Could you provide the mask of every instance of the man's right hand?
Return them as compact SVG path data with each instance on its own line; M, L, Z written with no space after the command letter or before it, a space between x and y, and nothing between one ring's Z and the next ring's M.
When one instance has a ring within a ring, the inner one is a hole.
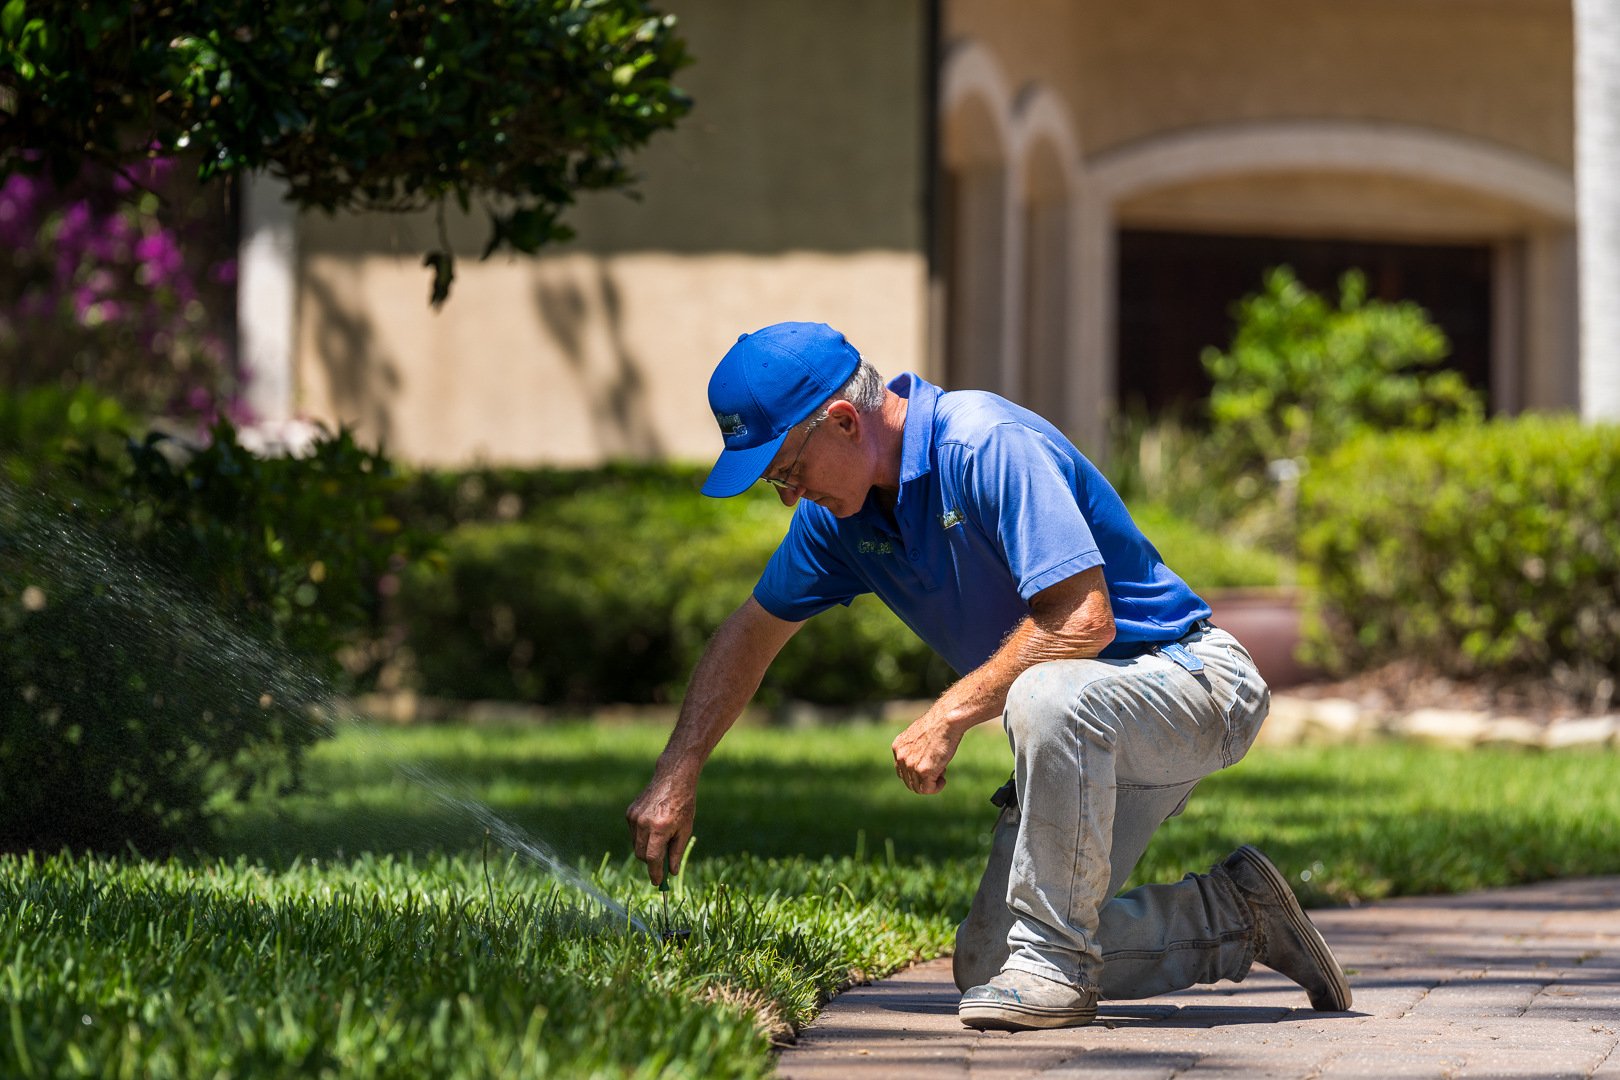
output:
M650 880L657 886L664 881L666 852L670 873L678 872L691 835L695 816L695 784L676 779L656 776L627 810L626 818L633 835L635 856L646 864Z
M802 624L772 617L751 595L717 630L694 669L676 726L646 788L626 812L637 858L644 862L655 885L663 883L666 858L670 872L678 871L692 834L698 778L705 761L759 686L767 666Z

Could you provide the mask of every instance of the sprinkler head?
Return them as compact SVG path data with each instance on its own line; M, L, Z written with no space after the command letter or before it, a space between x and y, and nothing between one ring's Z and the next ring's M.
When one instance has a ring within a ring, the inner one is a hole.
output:
M661 941L683 947L691 937L692 932L690 928L664 929L660 934Z

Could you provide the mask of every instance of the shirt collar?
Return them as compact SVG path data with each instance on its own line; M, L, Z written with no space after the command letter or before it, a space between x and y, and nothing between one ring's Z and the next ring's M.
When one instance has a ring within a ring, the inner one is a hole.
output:
M888 385L889 389L909 402L904 424L900 478L902 486L931 472L932 447L936 406L942 390L914 373L906 372L892 379Z

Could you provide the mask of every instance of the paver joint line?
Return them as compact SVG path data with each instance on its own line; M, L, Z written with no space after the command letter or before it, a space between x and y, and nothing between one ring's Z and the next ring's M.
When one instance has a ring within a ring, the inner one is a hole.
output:
M1431 983L1424 988L1423 993L1404 1010L1397 1019L1407 1019L1439 986L1446 985L1449 980L1442 980Z
M924 1060L928 1074L980 1080L1091 1075L1124 1077L1277 1076L1338 1080L1348 1077L1563 1076L1620 1080L1620 953L1611 928L1620 905L1620 876L1490 891L1463 897L1415 899L1314 913L1319 926L1352 977L1361 1013L1321 1014L1305 1010L1302 990L1259 966L1243 984L1194 989L1143 1001L1104 1003L1104 1016L1093 1026L1006 1036L968 1033L957 1020L949 961L933 961L832 1003L777 1062L783 1080L867 1080L916 1074Z

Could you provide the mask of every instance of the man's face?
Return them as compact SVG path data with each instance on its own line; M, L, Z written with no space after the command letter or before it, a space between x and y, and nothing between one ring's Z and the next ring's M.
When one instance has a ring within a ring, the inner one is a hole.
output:
M859 417L847 402L835 402L824 417L808 421L787 437L777 455L760 479L776 487L779 498L785 506L794 506L800 498L808 499L841 518L852 516L864 504L870 485L858 454L854 453L853 436L858 433Z

